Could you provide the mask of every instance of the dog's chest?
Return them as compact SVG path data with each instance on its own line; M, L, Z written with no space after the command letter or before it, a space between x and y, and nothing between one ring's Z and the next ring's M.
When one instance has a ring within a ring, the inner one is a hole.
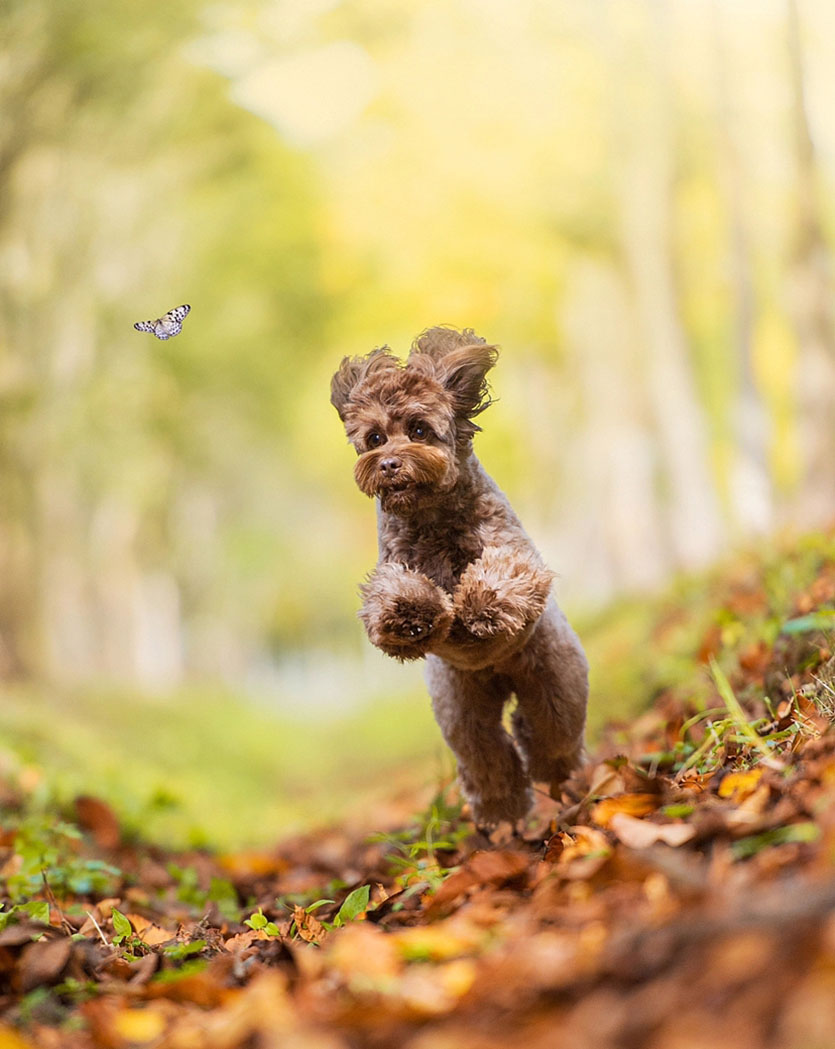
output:
M484 546L477 532L471 528L463 529L448 526L436 530L406 529L390 537L390 556L414 570L422 573L450 593L455 589L462 573L470 563L479 557Z

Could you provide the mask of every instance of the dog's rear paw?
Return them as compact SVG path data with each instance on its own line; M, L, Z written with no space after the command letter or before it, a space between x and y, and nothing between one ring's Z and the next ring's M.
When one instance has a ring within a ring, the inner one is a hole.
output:
M499 822L506 821L513 823L525 817L533 805L533 797L530 789L526 789L498 797L469 797L469 801L472 812L473 819L477 826L487 828L494 826Z

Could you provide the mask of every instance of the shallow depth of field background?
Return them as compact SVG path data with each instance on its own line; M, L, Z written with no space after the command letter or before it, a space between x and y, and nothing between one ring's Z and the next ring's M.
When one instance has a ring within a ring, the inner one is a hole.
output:
M835 212L835 13L829 0L364 0L61 0L9 0L0 48L0 769L29 777L45 793L99 792L140 830L219 841L270 839L296 823L338 815L376 783L449 775L451 764L429 711L418 666L401 667L371 650L355 617L357 584L377 555L373 508L352 484L353 455L328 400L328 381L340 359L386 342L402 353L419 330L436 322L473 327L503 349L477 450L560 577L557 592L593 645L606 609L781 530L817 528L835 517L835 326L832 260ZM185 301L193 305L181 336L163 343L131 327ZM596 660L594 725L624 700Z

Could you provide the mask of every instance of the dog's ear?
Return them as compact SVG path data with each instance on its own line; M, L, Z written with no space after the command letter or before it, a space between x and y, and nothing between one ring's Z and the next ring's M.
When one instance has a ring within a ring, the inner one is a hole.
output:
M411 367L431 369L435 377L451 395L456 415L461 419L470 419L488 407L491 402L486 374L496 363L498 356L496 347L488 344L471 329L458 330L447 326L438 326L426 330L414 340L408 363ZM479 428L472 424L472 433Z
M344 357L337 372L332 376L330 401L337 411L341 420L345 421L346 408L351 398L351 394L360 380L363 369L363 358Z
M448 353L436 363L436 372L437 376L451 396L456 414L460 418L471 420L487 408L492 402L486 377L487 373L496 363L498 356L496 348L483 342L460 346Z
M370 375L382 369L400 368L400 362L391 353L387 345L374 350L365 357L344 357L339 368L331 379L331 402L336 409L342 421L345 422L346 414L356 388Z
M438 361L442 359L454 350L464 346L469 346L475 344L483 344L487 341L479 336L471 329L459 330L451 326L440 325L425 330L414 339L411 349L410 359L415 355L420 355Z

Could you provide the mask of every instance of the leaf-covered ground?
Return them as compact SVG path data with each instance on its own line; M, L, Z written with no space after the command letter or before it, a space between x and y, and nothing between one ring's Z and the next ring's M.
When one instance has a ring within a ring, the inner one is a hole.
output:
M147 1046L189 1049L341 1049L490 1049L509 1046L530 1049L700 1049L704 1047L824 1049L835 1044L835 664L831 649L835 620L835 557L829 540L799 587L789 565L777 587L755 561L710 583L713 609L678 656L690 666L632 723L609 727L558 805L543 797L525 828L499 828L489 840L475 835L449 786L435 798L393 797L388 809L357 814L354 822L280 843L274 850L235 854L173 853L127 840L106 802L81 797L64 823L34 807L20 776L0 781L0 1049L30 1046L111 1049ZM650 664L689 613L670 605L659 618L644 658Z

